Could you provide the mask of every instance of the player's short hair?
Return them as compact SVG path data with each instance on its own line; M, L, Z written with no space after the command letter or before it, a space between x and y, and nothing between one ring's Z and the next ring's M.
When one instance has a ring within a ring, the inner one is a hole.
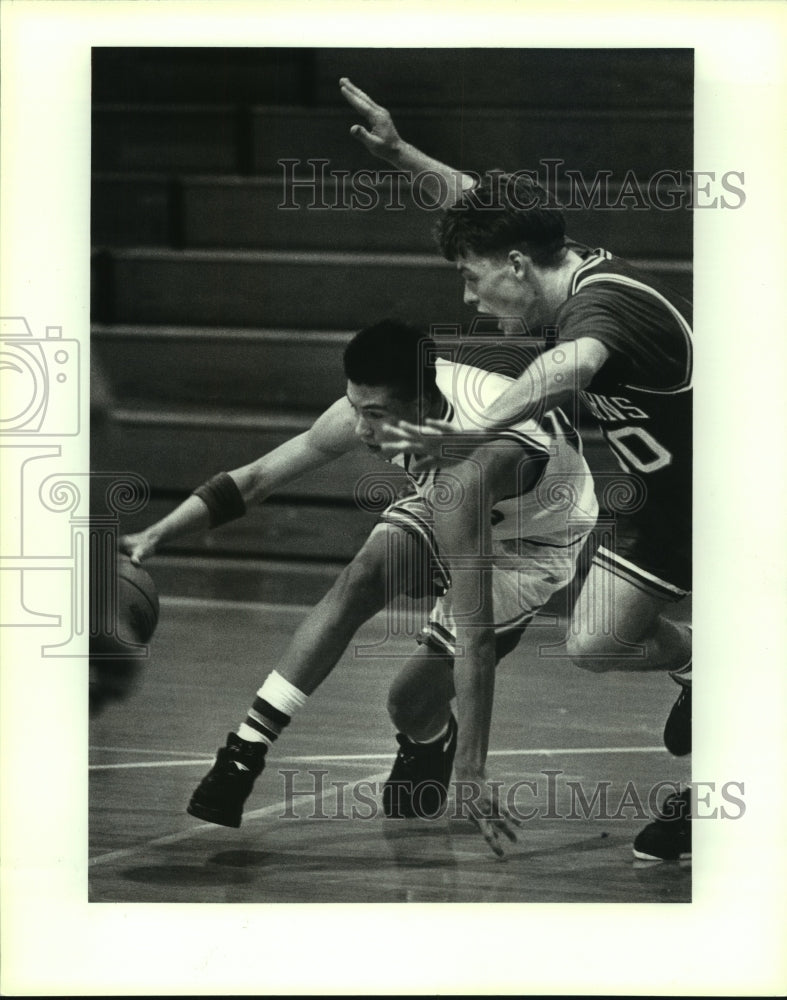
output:
M518 248L540 266L556 266L565 256L565 219L556 201L526 173L507 174L500 171L489 171L475 187L465 192L456 203L442 212L434 232L443 255L452 261L471 252L479 256L496 256Z
M434 399L438 394L435 366L436 348L434 340L417 327L397 319L388 318L363 329L353 337L344 352L344 369L346 378L357 385L384 386L392 389L397 397L404 401L411 401L423 395Z

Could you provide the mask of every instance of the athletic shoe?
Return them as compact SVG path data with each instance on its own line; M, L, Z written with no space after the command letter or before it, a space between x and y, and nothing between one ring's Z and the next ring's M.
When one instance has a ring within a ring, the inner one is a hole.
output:
M692 742L692 669L690 664L681 670L670 672L670 676L681 686L681 690L670 712L665 725L663 737L665 747L675 756L685 756L691 752Z
M202 780L192 796L187 808L188 813L207 822L236 828L240 826L244 803L251 791L255 780L263 770L267 744L245 741L234 733L229 733L226 746L218 750L216 760L212 768Z
M391 818L433 818L440 814L447 800L448 785L452 770L456 747L457 723L452 713L446 734L434 742L421 744L412 742L402 733L397 734L399 749L391 773L383 788L383 806L385 816Z
M638 834L634 841L633 851L634 857L643 860L666 861L691 859L690 789L686 789L683 793L668 795L661 808L660 814Z

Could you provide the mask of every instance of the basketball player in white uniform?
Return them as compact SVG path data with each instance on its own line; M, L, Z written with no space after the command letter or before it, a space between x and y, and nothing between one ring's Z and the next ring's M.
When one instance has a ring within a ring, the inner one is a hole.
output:
M400 751L382 796L387 816L434 815L443 806L456 752L456 778L478 787L469 812L494 851L502 854L501 833L514 840L513 822L487 795L485 770L496 662L513 648L536 610L573 579L580 550L598 515L592 480L582 457L563 432L565 423L558 413L541 425L529 420L477 440L460 466L444 471L429 458L401 457L415 492L389 506L374 532L378 562L395 549L409 553L409 572L385 572L384 601L402 592L430 593L437 599L417 650L394 681L388 707L399 734ZM464 430L472 429L474 416L506 389L511 380L485 371L436 359L436 344L418 330L396 321L384 321L358 333L345 350L346 396L334 403L306 433L243 468L213 477L171 514L142 533L121 539L121 548L138 561L151 556L159 544L184 533L226 522L291 479L360 447L378 453L382 425L431 417L451 420ZM364 613L378 611L379 595L365 600L354 586L352 564L297 632L281 663L260 688L244 720L219 751L217 761L192 796L188 811L201 819L239 827L244 804L272 743L337 661ZM349 636L338 626L336 608L350 608L346 590L362 603ZM456 696L458 726L449 706Z

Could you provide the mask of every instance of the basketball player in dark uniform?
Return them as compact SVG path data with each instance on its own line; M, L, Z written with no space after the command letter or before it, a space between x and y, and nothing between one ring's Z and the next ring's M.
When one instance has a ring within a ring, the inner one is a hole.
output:
M354 125L350 132L373 153L400 169L419 175L443 210L437 233L444 257L455 262L465 286L464 301L482 313L499 318L503 334L551 328L554 346L544 351L483 415L482 423L492 429L575 401L566 396L575 390L595 417L621 468L627 473L633 500L601 539L574 611L566 650L577 665L590 671L667 669L682 687L665 727L665 744L677 756L690 752L691 630L672 621L664 612L691 588L691 310L688 301L654 283L605 251L579 246L566 239L564 217L555 203L527 174L489 174L480 182L430 158L401 139L388 113L345 78L340 82L343 95L369 126ZM638 835L634 848L637 857L675 859L691 853L687 794L666 802L663 815ZM456 439L456 430L434 421L423 427L397 426L384 446L395 452L443 453L444 444Z
M692 437L690 304L675 294L643 280L636 270L603 250L587 251L577 248L582 260L573 277L568 298L557 314L556 323L561 338L573 342L589 334L605 346L610 356L581 391L579 396L598 422L603 435L621 467L641 480L643 496L638 511L617 516L615 550L599 546L596 563L658 599L675 600L686 596L691 587L691 441Z

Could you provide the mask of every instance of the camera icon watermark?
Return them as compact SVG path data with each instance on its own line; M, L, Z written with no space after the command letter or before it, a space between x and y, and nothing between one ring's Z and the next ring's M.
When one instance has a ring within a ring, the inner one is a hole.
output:
M2 386L0 410L0 435L76 437L80 430L79 403L80 354L78 340L62 338L62 326L47 326L44 338L35 338L25 317L0 317L0 367Z

